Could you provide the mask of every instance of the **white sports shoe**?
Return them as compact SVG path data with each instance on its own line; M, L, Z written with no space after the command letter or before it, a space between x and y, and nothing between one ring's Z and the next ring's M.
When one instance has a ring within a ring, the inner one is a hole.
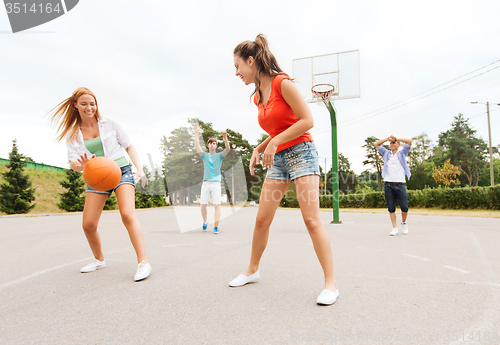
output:
M140 263L139 262L138 266L134 279L135 281L139 281L144 279L148 277L150 274L152 269L149 263L145 263L144 261Z
M258 271L253 274L249 276L248 276L241 274L236 278L229 283L230 288L231 287L239 287L249 283L252 283L258 280L260 277L259 271Z
M408 234L408 228L407 224L402 222L401 224L402 226L402 233L404 234Z
M334 292L324 289L318 297L317 300L317 304L320 305L330 305L336 302L337 299L339 295L339 292L338 287L335 292Z
M85 273L92 272L98 269L104 268L105 266L105 261L100 261L96 259L95 260L82 268L81 269L81 273Z
M399 232L397 227L395 227L395 229L394 227L390 233L390 236L394 236L398 235Z

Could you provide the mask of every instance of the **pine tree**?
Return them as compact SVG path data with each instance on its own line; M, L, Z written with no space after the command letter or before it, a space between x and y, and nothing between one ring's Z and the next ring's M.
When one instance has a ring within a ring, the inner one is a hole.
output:
M77 172L71 169L66 169L66 179L60 182L62 187L68 189L67 192L60 194L60 201L57 205L60 209L65 210L69 212L74 212L83 211L85 202L85 197L81 195L85 190L85 183L80 172Z
M35 203L31 204L35 199L35 189L31 188L32 182L27 175L24 174L24 164L26 160L26 157L18 152L16 140L13 140L13 147L9 155L10 162L8 166L8 171L3 174L5 182L0 184L0 211L10 214L19 214L28 213L35 205Z

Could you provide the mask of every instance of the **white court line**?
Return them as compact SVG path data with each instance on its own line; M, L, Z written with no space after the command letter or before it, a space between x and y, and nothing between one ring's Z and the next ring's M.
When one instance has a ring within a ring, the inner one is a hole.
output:
M168 247L183 246L187 246L194 245L194 243L189 243L191 244L174 244L161 246L164 247Z
M65 264L57 266L37 272L19 279L0 285L0 289L20 283L35 277L49 272L58 269L73 265L81 262L84 261L92 260L93 258L94 257L91 257L76 261L75 261Z
M487 330L493 330L498 323L497 321L500 317L500 295L498 290L494 288L492 298L488 301L487 306L488 306L480 320L478 320L462 332L465 334L484 332ZM479 256L482 266L486 270L485 274L488 279L493 282L489 284L492 287L500 284L498 284L500 280L493 269L493 268L484 251L476 237L474 232L470 233L472 241L471 241ZM474 343L464 339L460 339L450 344L469 343Z
M57 266L37 272L32 274L4 284L0 285L0 290L6 287L14 285L25 281L35 277L52 271L58 269L73 265L81 262L88 261L94 259L94 257L87 257L87 258L75 261L65 264ZM132 249L120 249L122 250L118 250L106 253L106 255L107 255L134 250Z
M404 254L403 252L402 256L403 255L417 259L425 261L430 261L432 260L424 257L422 257L408 254Z
M364 249L378 251L383 251L385 250L372 248L362 247L356 247L356 249Z
M239 244L239 242L213 242L216 244Z
M421 283L444 284L450 284L454 285L458 284L462 284L478 286L485 286L495 288L500 288L500 283L492 282L467 281L465 280L449 280L431 279L427 279L406 277L384 276L375 276L355 274L351 277L363 278L367 278L377 280L384 280L405 281Z
M452 266L443 265L443 267L457 271L463 273L468 274L466 273L470 273L472 272L468 271Z

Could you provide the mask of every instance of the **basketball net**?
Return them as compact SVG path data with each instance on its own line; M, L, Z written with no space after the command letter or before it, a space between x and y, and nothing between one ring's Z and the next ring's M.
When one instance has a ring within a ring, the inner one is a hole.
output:
M311 89L311 91L313 95L313 99L315 99L316 100L318 104L323 103L327 105L335 91L335 87L333 85L329 84L315 84Z

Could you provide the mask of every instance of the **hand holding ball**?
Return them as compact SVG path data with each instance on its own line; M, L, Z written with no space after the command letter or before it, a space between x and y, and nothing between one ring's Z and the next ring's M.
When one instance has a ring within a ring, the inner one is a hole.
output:
M83 177L88 186L98 191L106 191L115 188L121 180L121 170L117 163L111 159L106 157L96 157L89 160L85 165L83 171Z

